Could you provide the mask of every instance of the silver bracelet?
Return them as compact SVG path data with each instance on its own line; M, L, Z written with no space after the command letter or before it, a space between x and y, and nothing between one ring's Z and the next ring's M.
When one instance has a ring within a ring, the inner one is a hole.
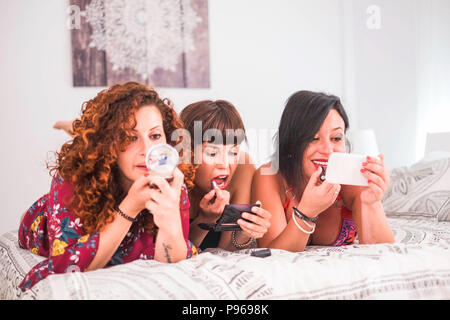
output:
M242 244L238 244L236 240L236 230L232 231L231 241L234 247L238 249L243 249L249 246L249 245L253 245L250 247L255 248L256 246L256 241L254 238L250 238L246 243Z

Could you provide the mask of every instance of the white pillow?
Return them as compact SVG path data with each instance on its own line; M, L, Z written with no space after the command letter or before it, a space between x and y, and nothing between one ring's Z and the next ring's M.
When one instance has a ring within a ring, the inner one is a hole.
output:
M450 158L450 152L446 151L434 151L427 153L424 158L420 160L420 162L424 162L431 161L439 160L447 158Z
M391 180L390 185L383 199L384 208L387 216L404 216L424 218L440 221L450 221L450 156L439 160L427 161L421 161L409 167L398 168L391 171Z

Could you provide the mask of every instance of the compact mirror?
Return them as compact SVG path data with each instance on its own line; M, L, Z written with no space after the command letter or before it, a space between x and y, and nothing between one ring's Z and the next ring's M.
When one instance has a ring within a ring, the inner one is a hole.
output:
M173 179L173 173L179 162L179 154L175 148L167 144L159 144L154 146L149 149L146 155L145 162L148 169L153 173L163 177L167 179Z

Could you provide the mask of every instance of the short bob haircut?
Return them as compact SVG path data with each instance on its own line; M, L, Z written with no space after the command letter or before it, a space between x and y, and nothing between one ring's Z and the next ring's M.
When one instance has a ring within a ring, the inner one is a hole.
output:
M342 118L345 124L345 133L349 127L349 120L339 98L333 95L322 93L307 91L299 91L290 96L287 102L280 121L277 135L275 137L276 144L274 157L278 156L279 166L279 170L289 186L292 188L295 195L299 195L299 190L303 183L304 177L302 163L303 155L307 147L319 130L328 114L332 109L336 110Z
M191 150L192 162L196 146L203 145L203 141L217 144L234 144L238 145L243 141L247 141L243 122L237 110L230 102L223 100L212 101L210 100L203 100L186 106L181 112L180 116L185 128L189 132L191 139ZM198 120L201 124L201 137L199 136L200 132L196 132L196 123ZM197 135L201 139L196 139Z

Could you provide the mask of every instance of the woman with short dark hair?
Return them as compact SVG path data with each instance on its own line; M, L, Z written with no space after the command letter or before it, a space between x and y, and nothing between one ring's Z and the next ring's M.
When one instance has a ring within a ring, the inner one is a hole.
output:
M198 225L202 223L213 223L217 221L227 204L250 204L251 183L255 168L248 155L240 149L240 145L246 138L244 124L237 110L230 102L223 100L212 101L204 100L189 105L181 111L180 117L191 138L191 145L187 148L192 151L190 160L194 163L195 169L194 187L189 192L190 206L190 240L201 249L219 247L232 251L247 248L257 244L255 240L261 238L267 230L269 226L270 213L264 209L255 206L251 209L254 214L243 212L243 218L247 220L240 219L236 221L243 230L218 232L203 230ZM216 185L212 189L212 184Z

